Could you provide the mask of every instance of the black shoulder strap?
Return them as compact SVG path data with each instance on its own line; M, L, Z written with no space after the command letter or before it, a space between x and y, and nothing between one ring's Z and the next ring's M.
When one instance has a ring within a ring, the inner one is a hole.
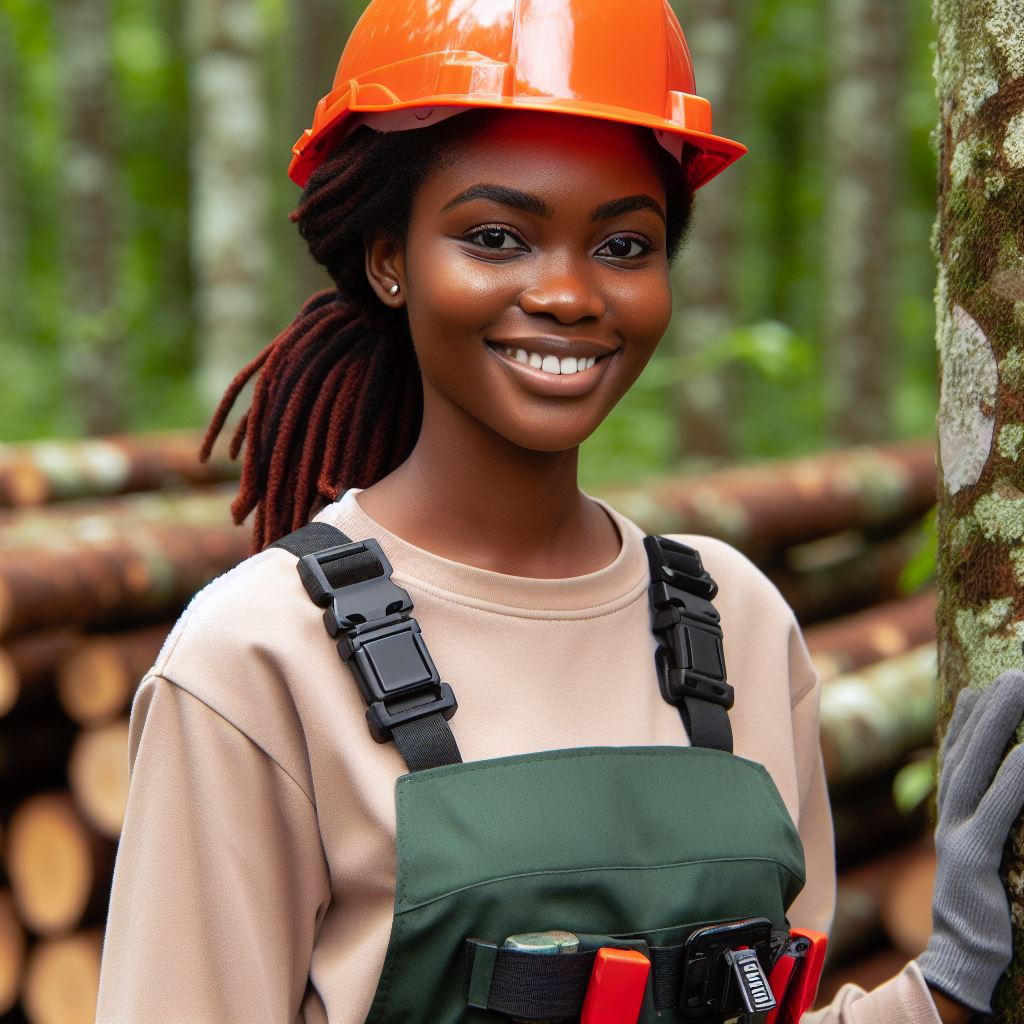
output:
M732 732L727 712L734 702L733 688L727 683L719 613L711 603L717 592L717 585L704 568L695 549L659 536L647 536L644 542L650 566L651 582L649 592L653 631L658 640L657 661L660 688L664 699L678 708L693 746L708 747L733 752Z
M354 542L339 530L323 522L312 522L269 546L283 548L298 557L298 571L308 595L324 610L324 621L329 634L337 640L338 653L351 667L367 706L366 716L371 734L377 742L394 741L411 772L461 762L462 758L448 722L458 707L450 685L441 681L420 633L419 625L411 615L413 604L408 593L392 581L392 567L375 539Z

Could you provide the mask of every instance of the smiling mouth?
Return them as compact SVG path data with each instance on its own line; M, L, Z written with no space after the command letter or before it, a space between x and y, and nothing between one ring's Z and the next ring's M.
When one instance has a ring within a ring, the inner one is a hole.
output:
M532 352L526 349L499 345L490 345L494 350L509 359L553 376L570 375L584 372L594 367L596 363L606 359L604 355L587 357L559 356Z

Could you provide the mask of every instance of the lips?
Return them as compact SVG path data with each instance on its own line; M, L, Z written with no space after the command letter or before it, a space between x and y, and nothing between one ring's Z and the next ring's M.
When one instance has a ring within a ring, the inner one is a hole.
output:
M502 363L525 390L547 397L579 397L593 390L603 377L610 359L618 350L590 340L568 341L564 339L531 337L494 340L488 338L487 347Z

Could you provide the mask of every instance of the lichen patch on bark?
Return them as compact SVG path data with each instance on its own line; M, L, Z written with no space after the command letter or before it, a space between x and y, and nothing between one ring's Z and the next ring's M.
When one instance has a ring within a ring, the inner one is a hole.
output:
M1024 493L1007 481L1000 481L992 491L978 499L974 508L974 516L987 540L994 540L1014 544L1024 540Z
M1024 112L1011 118L1008 122L1003 144L1003 153L1010 166L1016 168L1024 168Z
M1020 0L991 0L991 14L984 25L1005 62L1005 67L1011 78L1016 79L1024 76L1024 16L1022 12Z
M1014 461L1018 459L1024 446L1024 425L1018 424L1006 424L1000 429L997 440L997 446L1000 453L1004 458Z
M955 306L951 316L944 319L939 345L942 367L942 380L939 415L939 449L945 487L950 495L977 482L986 464L991 450L995 420L993 411L998 381L997 363L987 337L975 320L961 306Z

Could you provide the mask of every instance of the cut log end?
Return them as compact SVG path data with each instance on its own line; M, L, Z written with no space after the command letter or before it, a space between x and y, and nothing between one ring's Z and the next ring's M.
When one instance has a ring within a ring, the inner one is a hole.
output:
M128 721L124 719L100 728L81 732L76 739L69 759L68 772L72 793L77 805L88 822L103 836L116 840L120 834L127 802L129 783L128 750Z
M88 904L96 878L95 856L88 830L66 794L39 794L28 799L18 807L12 816L8 830L5 863L21 918L29 929L43 936L53 936L69 931L79 922Z
M59 939L39 942L33 949L26 965L23 995L24 1010L32 1024L94 1024L98 993L102 937L100 930L90 930Z
M72 720L86 727L104 723L124 707L132 685L126 674L124 664L113 644L104 640L95 640L84 644L63 660L58 670L57 691L61 705Z

